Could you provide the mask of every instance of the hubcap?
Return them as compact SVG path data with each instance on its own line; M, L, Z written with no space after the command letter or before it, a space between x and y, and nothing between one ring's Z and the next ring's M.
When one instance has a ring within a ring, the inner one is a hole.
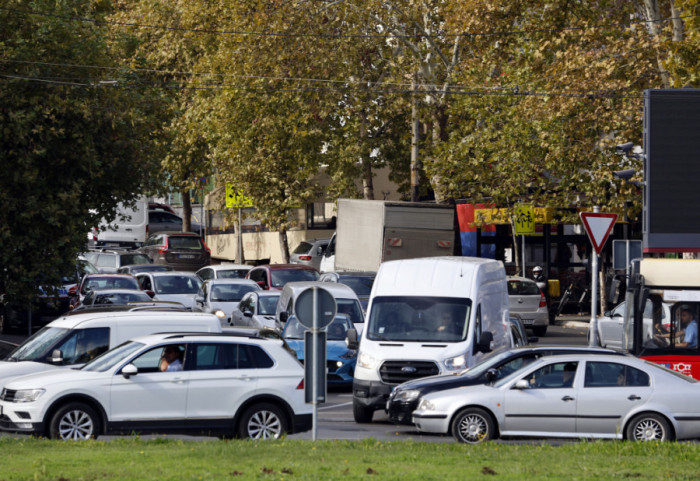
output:
M77 410L73 410L64 414L59 423L58 427L60 438L64 440L84 440L89 439L93 436L94 425L90 416L83 411Z
M282 426L280 420L276 414L270 411L257 411L250 419L248 423L248 433L251 439L278 439L282 432Z
M645 441L656 440L662 440L664 436L663 429L655 420L650 419L646 419L641 421L636 425L634 433L637 440Z
M477 443L483 440L486 434L487 428L486 422L482 417L474 415L468 415L461 422L459 428L461 436L464 440L470 443Z

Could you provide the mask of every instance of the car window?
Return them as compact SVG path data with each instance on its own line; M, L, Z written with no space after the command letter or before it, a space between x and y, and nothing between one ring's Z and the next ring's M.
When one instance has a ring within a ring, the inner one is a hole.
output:
M250 271L249 278L257 282L262 281L266 282L266 274L264 269L254 269Z
M622 387L637 386L648 386L650 382L649 376L644 372L638 369L622 364L610 362L587 362L586 366L584 386L588 388L601 387L610 387L617 386Z
M97 267L117 267L117 256L114 254L103 254L98 255L93 264Z
M549 364L528 375L527 378L532 388L539 389L566 388L572 387L575 379L575 374L578 363L569 361Z
M131 364L135 365L140 373L153 373L161 371L161 362L166 347L170 346L159 346L149 350L139 356L132 361ZM187 368L187 361L184 357L184 347L180 344L176 344L175 347L182 353L180 358L185 370Z
M218 270L218 278L225 279L244 279L248 271L247 269L228 269L226 270Z
M146 275L137 278L139 283L142 290L153 290L152 284L150 276Z
M250 345L234 343L204 343L194 345L193 353L189 369L196 370L246 369L253 368L268 368L274 365L273 360L260 347Z
M374 277L340 277L338 281L339 282L350 287L358 296L369 296L371 291L372 286L374 281Z
M238 302L245 294L254 290L259 290L259 287L255 285L214 285L211 290L210 300L214 302Z
M198 293L200 286L198 279L193 276L167 275L169 276L160 276L155 278L155 290L160 294L194 294Z
M312 248L312 244L306 242L302 242L294 249L293 254L305 254L309 252Z
M318 271L302 269L291 269L287 270L271 270L271 282L273 287L283 287L287 282L308 281L314 281L318 280L319 275Z
M137 253L131 254L121 254L120 264L123 266L127 265L140 264L148 264L151 262L149 257L143 254Z
M507 284L508 290L508 295L540 295L540 290L536 283L524 280L508 280Z
M168 241L168 245L169 249L197 250L203 250L201 239L197 237L171 236Z
M88 362L104 352L108 350L110 329L106 327L95 328L79 329L73 330L69 336L59 344L55 348L61 351L63 360L61 364L65 365L80 364Z
M275 315L276 311L277 304L280 296L261 296L258 300L258 310L257 314L266 315Z
M197 274L202 280L208 280L214 278L214 274L212 269L208 268L205 268L198 271Z

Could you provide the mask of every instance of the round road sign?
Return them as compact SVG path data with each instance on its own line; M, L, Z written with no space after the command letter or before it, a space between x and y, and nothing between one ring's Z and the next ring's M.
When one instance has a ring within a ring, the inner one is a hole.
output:
M298 297L294 307L294 311L300 323L310 329L314 328L321 329L327 327L335 318L337 306L334 297L327 290L317 287L311 287L302 292ZM317 325L314 327L314 306L316 311L317 321Z

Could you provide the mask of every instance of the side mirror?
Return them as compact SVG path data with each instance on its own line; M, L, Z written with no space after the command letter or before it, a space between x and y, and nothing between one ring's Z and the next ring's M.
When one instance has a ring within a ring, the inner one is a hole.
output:
M489 331L482 331L478 344L474 347L476 352L481 352L488 353L492 351L491 344L493 341L493 334Z
M526 389L530 389L530 384L527 379L520 379L512 388L522 390Z
M156 297L155 296L155 292L151 290L147 290L145 291L148 296L152 298Z
M357 350L359 346L358 335L356 328L349 328L346 334L346 344L349 349L353 350Z
M496 380L498 379L498 373L497 369L493 368L490 368L486 373L486 379L487 383L491 383Z
M252 318L253 316L253 312L251 310L247 309L241 312L243 313L244 317L248 317Z
M322 256L323 254L323 249L320 245L318 248L317 246L317 250L316 255L318 256Z
M286 323L288 319L288 313L286 312L281 312L279 317L282 324L286 324Z
M124 378L128 379L132 376L136 375L138 373L138 369L135 365L131 364L128 364L122 368L121 374L125 377Z
M257 283L262 289L266 289L267 287L265 281L261 280L259 281L257 281Z
M56 349L52 351L52 355L51 356L50 361L55 364L59 364L63 362L64 360L62 355L62 351L58 349Z
M194 301L200 304L204 304L205 300L205 298L201 296L196 296Z

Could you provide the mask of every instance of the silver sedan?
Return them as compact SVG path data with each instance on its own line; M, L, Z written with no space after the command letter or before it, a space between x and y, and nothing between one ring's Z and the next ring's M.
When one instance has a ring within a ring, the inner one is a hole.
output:
M514 437L603 438L637 440L657 440L692 439L700 437L700 382L656 364L635 358L609 355L545 356L491 385L470 386L427 394L421 398L418 409L413 413L413 421L418 429L425 432L452 434L458 441L473 444L500 437Z

